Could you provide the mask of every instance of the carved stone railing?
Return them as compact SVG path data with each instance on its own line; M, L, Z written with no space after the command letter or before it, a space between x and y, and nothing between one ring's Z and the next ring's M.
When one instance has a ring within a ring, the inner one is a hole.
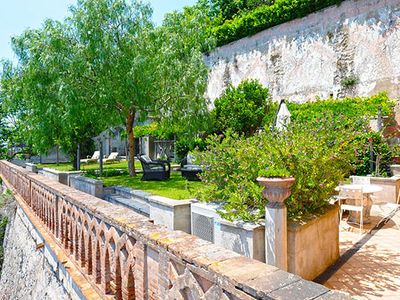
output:
M33 214L40 219L47 231L56 241L92 287L104 299L142 300L147 299L257 299L302 299L306 296L315 299L348 299L347 297L328 290L322 286L303 280L299 277L285 272L273 267L242 256L180 231L169 231L163 227L152 224L150 220L126 208L114 205L23 169L5 161L0 161L0 175L20 197Z

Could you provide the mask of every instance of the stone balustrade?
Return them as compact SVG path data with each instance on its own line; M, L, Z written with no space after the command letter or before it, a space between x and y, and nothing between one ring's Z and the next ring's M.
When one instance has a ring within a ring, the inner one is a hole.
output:
M54 239L84 276L88 282L82 284L89 285L104 299L142 300L147 299L304 299L350 299L345 295L336 293L314 283L303 280L299 277L276 268L242 256L180 231L169 231L164 227L153 224L146 218L125 207L117 206L21 168L5 161L0 161L0 172L4 181L23 202L25 207L41 220L47 233Z

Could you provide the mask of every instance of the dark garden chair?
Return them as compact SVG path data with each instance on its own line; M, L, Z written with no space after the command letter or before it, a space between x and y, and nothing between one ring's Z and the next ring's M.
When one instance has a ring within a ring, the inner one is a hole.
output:
M141 180L145 181L150 180L168 180L170 177L170 162L165 160L155 160L149 159L151 158L146 155L139 155L138 158L141 163L143 171L143 175L141 179Z
M201 166L193 163L194 159L194 157L189 154L182 160L181 165L181 173L183 177L190 181L199 181L200 179L198 175L203 171Z

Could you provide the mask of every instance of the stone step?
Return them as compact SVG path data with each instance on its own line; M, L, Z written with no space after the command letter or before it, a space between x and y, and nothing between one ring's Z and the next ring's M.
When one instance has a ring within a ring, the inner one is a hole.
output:
M127 198L117 194L105 194L104 196L104 200L114 204L121 205L134 210L136 212L148 217L150 216L150 205L145 201L141 199L137 198Z

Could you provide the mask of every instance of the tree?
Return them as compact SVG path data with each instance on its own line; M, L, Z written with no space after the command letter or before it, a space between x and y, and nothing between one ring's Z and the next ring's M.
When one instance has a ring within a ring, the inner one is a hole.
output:
M257 80L246 80L241 82L238 87L229 86L223 95L219 98L215 100L215 111L216 125L219 130L224 131L230 129L238 133L242 133L248 136L254 134L255 130L263 125L263 119L268 113L271 107L271 102L268 89L263 87Z
M183 124L189 128L197 122L189 121L190 117L203 114L207 109L204 95L207 77L207 69L203 61L203 51L209 50L210 41L206 31L207 17L201 10L187 8L183 13L173 13L168 15L161 26L156 28L151 21L151 8L138 1L108 0L84 0L72 9L71 21L82 53L82 63L86 68L85 76L91 80L97 105L101 108L110 125L125 124L128 138L128 150L129 173L135 176L134 161L134 135L133 128L137 121L141 121L149 118L158 121L162 120L164 124Z
M32 145L35 152L43 153L55 146L60 146L73 157L76 157L76 146L88 140L102 128L101 119L95 117L98 111L88 104L91 96L86 87L91 85L85 79L78 76L75 70L80 57L77 53L76 43L72 37L71 30L67 23L55 22L47 19L42 28L34 30L27 30L20 36L13 38L12 45L20 63L14 68L8 63L3 65L6 72L3 72L1 93L3 99L2 104L9 116L13 117L25 126L19 128L23 135L25 143Z
M11 112L18 112L18 118L25 123L25 138L40 152L46 151L54 145L60 145L74 155L77 144L81 143L108 127L125 124L129 147L128 156L130 174L135 176L134 161L134 125L149 118L169 127L191 130L201 125L200 116L207 114L207 106L204 96L207 78L207 69L203 60L203 52L209 51L211 43L206 29L208 18L202 10L195 8L187 8L181 13L168 14L161 27L155 27L151 20L152 9L138 0L81 0L71 10L71 16L63 22L46 21L42 28L35 30L28 30L12 41L19 63L9 81L11 88L4 92L6 96L5 107Z

